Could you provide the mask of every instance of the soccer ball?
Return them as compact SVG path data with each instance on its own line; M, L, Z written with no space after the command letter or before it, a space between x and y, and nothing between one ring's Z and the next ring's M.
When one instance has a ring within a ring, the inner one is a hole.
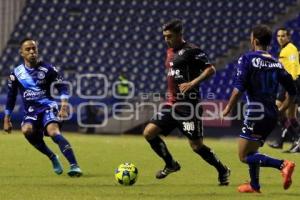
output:
M121 163L115 171L115 178L118 183L122 185L128 186L132 185L136 182L138 174L138 170L135 166L134 164L130 163L123 163L122 165Z

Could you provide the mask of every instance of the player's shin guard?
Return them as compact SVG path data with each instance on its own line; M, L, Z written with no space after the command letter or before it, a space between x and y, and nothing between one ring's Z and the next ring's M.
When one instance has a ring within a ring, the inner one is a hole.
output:
M225 172L227 169L221 162L217 157L215 153L208 147L204 145L199 149L195 150L194 151L198 154L208 163L213 166L217 169L219 173Z
M156 137L150 140L147 140L149 143L151 147L156 153L158 155L165 161L167 167L172 167L174 162L172 156L168 150L166 145L162 139L158 136L156 136Z
M74 154L70 144L62 135L58 134L54 136L53 135L52 139L59 147L61 151L66 158L70 164L71 165L77 165L77 162Z
M249 164L257 164L261 166L262 167L270 167L275 168L280 170L281 167L283 163L283 160L279 160L257 152L255 153L248 154L246 158L246 162Z
M259 191L260 189L259 178L260 168L259 164L249 164L248 162L249 169L249 173L251 181L250 182L251 187L255 190Z
M52 159L55 155L47 146L44 141L42 137L38 135L34 134L26 134L25 137L30 144L32 145L39 151L45 155L50 159Z

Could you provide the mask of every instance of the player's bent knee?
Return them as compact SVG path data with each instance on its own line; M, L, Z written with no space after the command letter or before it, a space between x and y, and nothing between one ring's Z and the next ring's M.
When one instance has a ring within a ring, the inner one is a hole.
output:
M143 132L143 135L146 140L150 140L157 136L159 131L158 131L156 126L152 124L148 124L145 128Z
M57 123L50 123L47 127L46 129L49 136L54 136L60 134L60 132L59 127Z
M202 148L203 144L198 144L196 145L190 145L193 151L197 153L197 151L198 153L201 148Z
M193 140L189 140L190 146L194 152L198 152L203 146L203 141L200 139L194 141Z
M33 134L33 127L30 125L26 125L22 126L21 130L24 135L28 135Z

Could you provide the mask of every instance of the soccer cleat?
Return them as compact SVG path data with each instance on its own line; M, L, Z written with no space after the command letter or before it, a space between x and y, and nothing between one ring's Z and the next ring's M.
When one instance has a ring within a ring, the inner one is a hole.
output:
M243 193L261 193L261 191L259 189L257 190L253 188L250 184L251 183L245 183L241 185L238 187L238 192Z
M51 160L53 167L54 172L59 175L63 173L63 169L59 160L58 156L56 155L52 157Z
M285 151L287 153L299 153L300 151L300 141L296 141L298 142L294 142L289 150Z
M231 173L231 171L226 165L225 168L226 170L225 171L221 173L219 171L218 181L219 179L219 186L225 186L229 185L229 177Z
M172 168L165 166L166 167L162 170L159 170L156 175L157 180L158 179L162 179L169 175L169 174L180 170L181 167L180 166L178 162L176 160L173 164Z
M292 182L292 175L295 167L295 163L291 161L285 160L283 164L283 166L281 170L281 172L283 179L283 188L286 190L291 186Z
M70 169L68 173L69 176L72 177L79 177L83 174L80 168L78 167L80 166L75 165L71 165Z
M272 148L279 149L281 149L283 148L283 143L274 142L274 143L267 144Z
M300 153L300 149L299 145L292 147L289 151L289 153Z

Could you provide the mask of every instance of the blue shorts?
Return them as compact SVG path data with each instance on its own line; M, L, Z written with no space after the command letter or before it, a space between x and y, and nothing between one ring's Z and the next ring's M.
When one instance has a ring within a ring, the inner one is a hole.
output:
M22 126L27 123L32 124L34 130L37 131L41 132L45 135L47 135L46 131L45 131L48 124L52 123L56 123L60 124L60 121L57 116L58 112L56 109L47 109L40 113L27 113L23 118L23 120L21 126Z
M244 125L242 129L242 133L239 136L242 138L253 141L257 141L261 143L261 145L262 147L264 143L269 134L271 133L276 126L277 122L277 117L266 117L266 115L263 119L259 120L246 120L244 121Z

